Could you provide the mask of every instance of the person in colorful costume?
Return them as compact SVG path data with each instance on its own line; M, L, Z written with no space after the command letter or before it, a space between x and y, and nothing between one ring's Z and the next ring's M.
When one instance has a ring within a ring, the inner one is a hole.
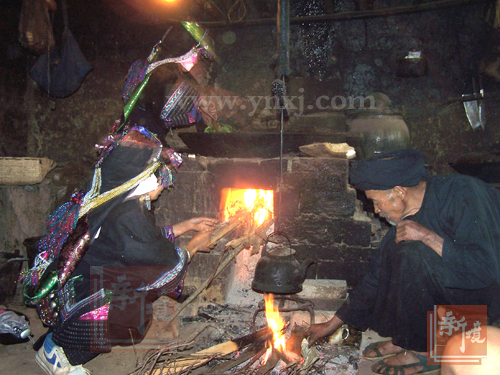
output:
M486 305L489 323L500 318L500 191L478 179L458 174L428 176L423 155L420 151L413 149L402 149L385 152L368 159L353 162L350 171L350 183L373 201L375 213L387 220L392 226L384 237L367 273L350 294L348 299L331 320L325 323L312 325L309 330L309 340L311 344L337 330L344 322L360 330L372 329L384 338L390 336L391 340L371 344L362 352L366 359L379 360L371 368L375 374L410 374L438 371L439 365L427 365L427 312L433 312L435 305Z
M48 333L38 341L41 346L35 357L36 361L47 374L72 375L90 374L82 365L101 353L110 351L112 346L137 344L143 339L151 322L153 313L152 303L162 295L179 296L190 259L205 245L217 220L204 217L193 218L169 227L157 227L150 205L161 193L163 189L173 185L172 169L177 168L182 162L181 157L171 149L166 149L154 134L142 127L134 126L123 133L109 136L102 145L102 155L97 165L92 185L79 204L78 224L72 234L76 233L82 223L88 224L84 227L85 236L77 236L72 248L87 247L79 255L65 258L73 260L62 265L61 260L64 256L64 250L72 240L70 235L56 260L43 267L44 275L49 271L56 268L60 290L52 293L56 313L40 307L41 318L51 326ZM183 250L173 244L174 238L189 231L197 232ZM58 237L46 235L41 241L40 248L50 248ZM47 256L41 253L37 265L42 265ZM80 246L83 238L87 238L86 245Z

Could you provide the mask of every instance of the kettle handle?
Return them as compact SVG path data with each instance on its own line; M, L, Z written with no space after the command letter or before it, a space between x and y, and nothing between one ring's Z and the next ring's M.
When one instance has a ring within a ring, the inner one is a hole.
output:
M265 241L265 245L266 245L268 244L266 243L271 242L269 239L275 236L280 236L284 237L287 240L289 249L291 254L292 250L291 242L290 238L281 230L277 230L268 235ZM266 247L267 246L265 246L263 248L263 253L267 254Z

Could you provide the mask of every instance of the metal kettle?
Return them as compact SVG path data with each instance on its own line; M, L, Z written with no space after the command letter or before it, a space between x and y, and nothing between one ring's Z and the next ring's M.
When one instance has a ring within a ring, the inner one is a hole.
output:
M302 285L305 279L307 270L310 265L315 262L312 258L306 259L302 264L294 257L293 250L279 243L270 254L267 250L267 242L262 250L262 255L256 265L254 279L252 283L252 289L258 292L281 294L294 294L302 291Z

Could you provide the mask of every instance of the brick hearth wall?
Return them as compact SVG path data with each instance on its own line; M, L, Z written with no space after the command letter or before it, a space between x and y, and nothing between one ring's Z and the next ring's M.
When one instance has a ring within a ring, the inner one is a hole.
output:
M290 239L298 261L311 257L317 262L309 267L306 278L346 280L349 286L355 285L366 271L368 263L374 251L370 246L371 232L371 221L361 215L355 214L356 200L356 191L348 185L348 161L344 159L297 157L283 157L283 177L280 220L285 233ZM155 206L155 211L159 225L166 225L197 216L217 217L222 187L271 189L275 191L275 211L278 205L279 170L279 159L231 159L198 157L194 158L185 158L185 162L176 175L176 188L162 194ZM189 273L202 277L213 272L219 255L216 248L211 254L198 254ZM177 239L182 247L189 238L185 237Z

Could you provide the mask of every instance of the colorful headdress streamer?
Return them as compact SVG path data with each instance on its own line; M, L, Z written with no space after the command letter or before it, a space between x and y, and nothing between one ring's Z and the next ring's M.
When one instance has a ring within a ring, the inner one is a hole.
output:
M50 216L47 222L47 229L46 233L39 242L38 253L34 261L32 269L26 270L22 273L20 279L26 285L32 287L36 285L47 268L54 260L58 258L61 249L70 234L77 225L80 207L84 194L83 190L73 194L70 200L57 208Z
M200 46L203 47L206 52L209 56L217 61L217 56L216 58L214 47L214 43L212 39L207 35L207 31L201 27L198 23L189 21L181 21L181 23L184 27L193 37Z

